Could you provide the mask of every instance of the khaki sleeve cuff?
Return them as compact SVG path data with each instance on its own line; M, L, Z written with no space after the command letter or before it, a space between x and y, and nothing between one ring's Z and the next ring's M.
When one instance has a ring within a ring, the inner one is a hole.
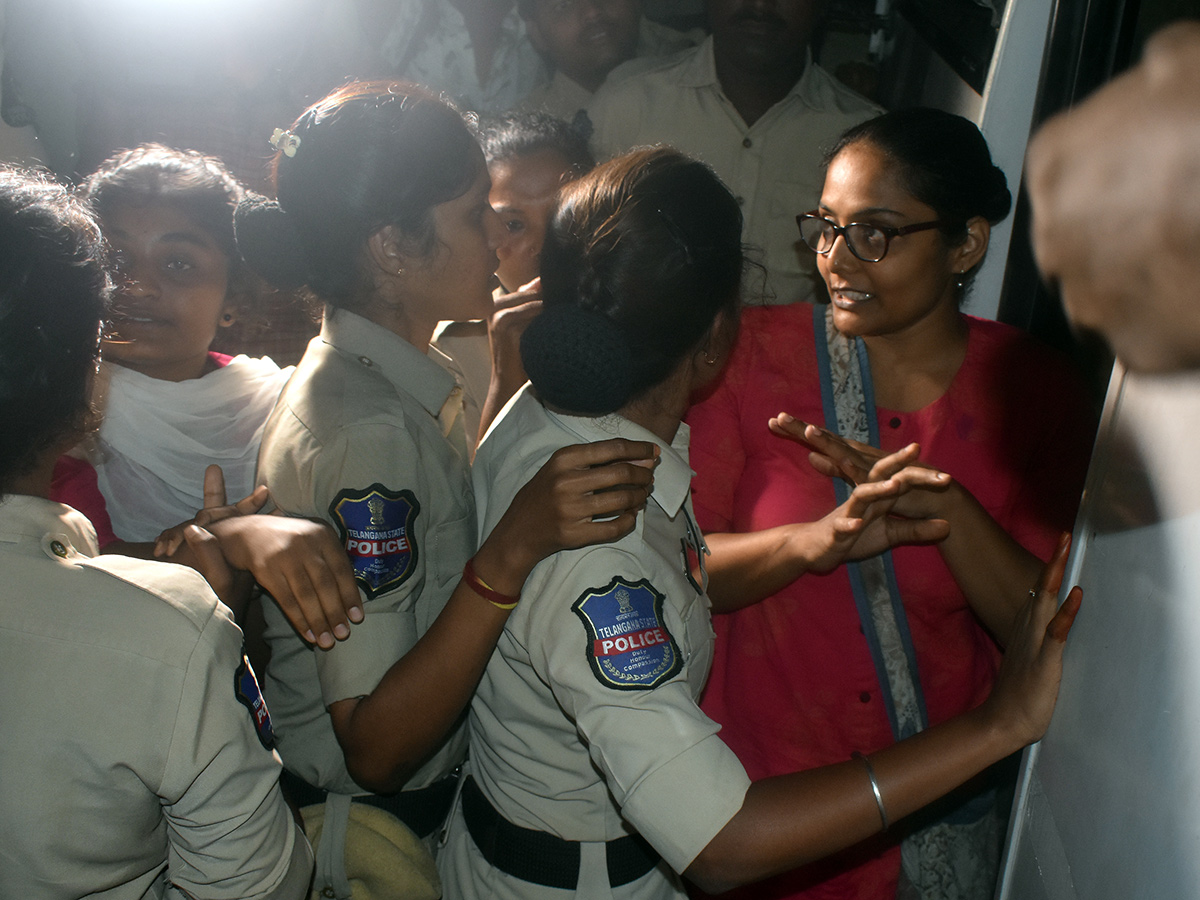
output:
M622 809L623 814L654 847L675 872L682 873L741 808L751 781L733 752L714 734L694 745L646 778L628 798Z
M369 612L363 622L353 627L350 637L327 651L315 650L318 676L320 681L323 702L326 708L338 701L367 695L374 691L390 667L413 647L418 637L414 617L410 611Z

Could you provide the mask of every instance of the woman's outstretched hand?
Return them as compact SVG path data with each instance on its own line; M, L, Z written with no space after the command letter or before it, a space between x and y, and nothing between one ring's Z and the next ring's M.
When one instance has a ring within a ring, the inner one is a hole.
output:
M1082 590L1077 586L1073 587L1059 608L1057 601L1071 545L1071 536L1064 533L1053 556L1043 569L1037 584L1024 608L1018 613L994 688L985 706L1001 727L1015 736L1021 746L1041 738L1049 724L1056 701L1061 677L1063 653L1067 637L1082 602Z
M846 501L814 524L821 541L811 552L808 570L819 573L829 572L846 560L863 559L900 544L935 543L946 538L950 530L949 522L939 518L903 518L892 515L899 498L910 490L940 490L949 484L949 476L918 465L919 445L911 444L894 453L880 456L855 486Z
M781 413L770 420L770 428L776 434L810 447L809 462L818 472L832 478L841 478L854 486L873 480L873 469L887 454L879 448L843 437L831 431L797 419L786 413ZM913 518L939 517L942 513L941 504L953 482L952 477L916 458L911 464L912 470L902 481L903 486L892 512L897 515Z
M945 493L954 481L951 477L919 460L919 445L912 444L892 454L866 444L844 438L834 433L781 412L768 423L775 434L810 447L809 459L814 468L826 476L846 480L854 489L846 504L839 508L847 518L862 517L861 536L852 550L843 554L844 559L862 558L903 543L927 543L942 540L948 535L950 526L938 513L936 497ZM871 486L887 485L886 492L871 491ZM877 501L887 498L884 505Z

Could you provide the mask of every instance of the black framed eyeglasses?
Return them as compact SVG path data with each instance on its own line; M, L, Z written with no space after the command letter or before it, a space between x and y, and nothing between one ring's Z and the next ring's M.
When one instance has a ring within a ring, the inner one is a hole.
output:
M878 262L886 256L891 240L897 237L938 227L943 223L939 220L898 227L861 223L851 223L841 226L815 212L795 216L802 239L809 248L819 254L827 256L832 250L838 236L842 235L847 247L854 256L865 262Z

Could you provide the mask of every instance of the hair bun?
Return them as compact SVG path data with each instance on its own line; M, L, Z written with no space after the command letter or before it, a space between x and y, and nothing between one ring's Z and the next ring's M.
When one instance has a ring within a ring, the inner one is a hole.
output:
M572 412L600 416L618 410L628 401L632 387L633 365L629 343L617 325L603 314L568 305L557 305L546 309L529 324L521 339L521 357L529 378L541 398L552 405Z
M993 165L990 174L989 193L981 199L982 214L990 223L995 224L1004 219L1011 210L1012 198L1003 169Z
M305 286L309 281L307 258L301 239L286 211L275 201L259 195L250 195L239 203L234 213L234 228L238 250L248 265L274 287L284 290L293 290Z

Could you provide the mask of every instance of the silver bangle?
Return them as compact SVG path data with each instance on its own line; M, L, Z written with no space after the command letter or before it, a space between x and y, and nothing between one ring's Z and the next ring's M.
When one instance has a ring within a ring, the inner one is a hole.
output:
M868 757L858 752L853 752L852 757L861 760L865 766L870 782L872 791L875 799L882 823L882 827L881 831L886 831L889 826L889 820L875 773L872 765Z

